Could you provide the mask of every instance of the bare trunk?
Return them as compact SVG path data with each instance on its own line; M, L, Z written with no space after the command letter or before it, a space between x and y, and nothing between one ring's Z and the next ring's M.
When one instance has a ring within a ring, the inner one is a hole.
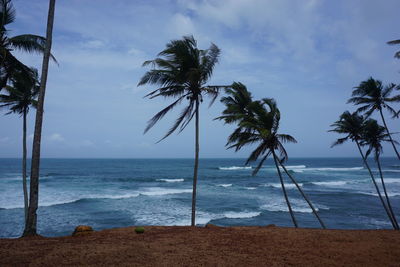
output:
M388 135L393 148L399 160L400 160L400 156L394 143L388 128L384 117L381 109L379 109L380 114L384 125Z
M387 202L388 208L390 212L394 222L397 230L399 230L399 226L392 208L391 205L387 192L383 177L383 175L381 169L379 157L380 156L376 155L376 163L377 161L378 168L380 175L381 181L385 196Z
M326 228L323 222L319 216L317 212L312 204L301 188L292 176L287 170L285 166L281 163L280 164L284 170L291 180L295 185L300 192L303 197L308 204L312 210L314 214L318 220L320 224L323 229L327 229Z
M43 110L48 70L52 40L53 23L54 21L55 4L56 0L50 0L49 5L48 19L47 23L46 42L42 66L41 81L36 116L34 137L33 142L31 166L30 192L28 214L23 236L30 236L37 235L37 231L36 227L37 223L37 212L39 197L39 178L40 156L41 135L43 118Z
M191 226L195 226L196 206L196 197L197 183L198 173L199 153L199 102L200 101L196 100L196 108L195 113L196 111L195 118L195 156L194 169L193 182L192 203Z
M22 168L23 187L24 203L24 220L26 224L28 212L28 201L27 182L27 155L26 135L27 129L27 121L26 123L27 117L27 109L25 108L23 112L23 149Z
M285 187L283 180L276 157L277 157L274 151L272 151L272 152L274 159L275 164L280 180L282 188L284 195L289 211L291 217L295 227L296 227L297 229L298 225L296 220L287 195Z
M364 155L359 144L358 140L355 140L356 143L362 158L365 166L366 166L368 170L374 185L379 197L382 204L391 222L394 229L398 229L394 221L390 212L387 207L383 198L380 191L373 174L365 157L364 156Z

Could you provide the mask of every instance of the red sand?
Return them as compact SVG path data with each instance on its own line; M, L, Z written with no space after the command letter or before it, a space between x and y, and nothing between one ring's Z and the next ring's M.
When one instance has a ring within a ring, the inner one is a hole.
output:
M212 227L208 228L174 227L145 227L145 234L136 234L133 227L113 229L90 233L85 236L49 238L40 237L16 239L0 239L0 266L16 265L45 266L78 265L108 266L113 265L138 266L269 266L285 266L289 265L304 266L400 266L400 233L392 230L333 230L301 229L274 227Z

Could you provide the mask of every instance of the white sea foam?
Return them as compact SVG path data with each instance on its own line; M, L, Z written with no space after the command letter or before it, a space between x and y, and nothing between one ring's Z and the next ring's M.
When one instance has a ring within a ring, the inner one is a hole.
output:
M277 203L273 204L268 204L261 206L261 209L264 209L270 211L280 211L289 212L287 205L283 203ZM295 212L306 213L312 213L312 212L311 208L308 207L304 207L292 206L292 210ZM318 208L314 208L318 211L319 210Z
M218 167L219 170L243 170L252 169L252 167L250 166L231 166L229 167Z
M363 167L357 167L341 168L333 168L327 167L325 168L308 168L303 170L308 171L340 171L356 171L364 169Z
M250 218L258 216L262 213L260 212L226 212L225 214L224 212L224 217L234 219L246 218Z
M303 169L307 168L306 165L289 165L284 167L289 170L290 168L290 170L297 169Z
M173 194L191 193L192 191L192 189L177 189L163 188L156 187L152 188L149 188L145 191L144 192L140 192L140 195L153 196L157 196Z
M225 187L230 187L233 185L231 184L219 184L216 186Z
M276 188L281 188L281 184L279 183L270 183L263 185L266 186L270 186ZM293 188L297 188L295 184L285 184L285 188L291 189ZM303 186L303 183L298 183L299 186Z
M245 189L250 190L255 190L258 188L254 187L245 187Z
M400 179L396 178L384 178L385 183L400 183Z
M182 182L185 180L183 179L158 179L155 181L166 182L172 183L177 182Z
M329 181L325 182L311 182L311 184L322 186L340 186L348 184L348 182L344 181Z

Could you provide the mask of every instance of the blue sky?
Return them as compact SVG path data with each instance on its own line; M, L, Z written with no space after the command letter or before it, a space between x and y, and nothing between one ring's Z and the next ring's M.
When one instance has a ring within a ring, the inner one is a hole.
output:
M326 131L344 110L355 110L352 106L346 104L353 87L370 76L388 82L400 83L400 60L393 59L393 55L400 47L387 46L386 41L400 38L398 12L400 5L398 0L374 1L370 0L338 1L297 0L236 0L212 1L160 0L156 1L106 0L58 0L57 4L53 37L53 52L60 65L51 64L45 103L42 149L42 157L116 157L129 158L152 157L192 157L194 153L194 124L189 125L180 135L173 134L161 143L154 144L168 129L180 110L176 110L168 115L147 134L143 133L147 120L172 100L164 99L149 100L142 97L154 87L137 87L137 83L147 69L140 66L145 60L152 59L163 49L168 41L193 33L201 48L207 48L212 41L223 51L210 84L231 84L234 80L244 83L256 98L271 97L276 99L282 114L280 131L294 136L299 143L286 146L291 157L325 157L358 156L352 143L331 149L330 144L339 136ZM201 108L200 157L247 157L249 148L237 153L225 150L224 145L233 128L213 120L224 108L219 102L209 109L207 103ZM13 0L17 13L16 22L9 26L11 36L24 33L45 35L48 1ZM0 157L19 157L21 153L22 120L15 115L0 115ZM17 53L18 57L26 64L40 68L41 56ZM30 141L33 132L34 116L33 110L28 118ZM389 120L391 130L400 131L399 121ZM384 156L393 156L392 150L386 145Z

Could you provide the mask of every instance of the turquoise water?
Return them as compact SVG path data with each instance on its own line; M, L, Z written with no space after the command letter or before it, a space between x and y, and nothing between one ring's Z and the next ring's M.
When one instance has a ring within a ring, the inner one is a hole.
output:
M48 236L70 235L76 225L85 224L101 229L134 225L190 225L193 159L43 159L41 164L40 205L38 212L38 230L40 234ZM214 224L226 226L237 225L260 225L275 224L281 226L292 226L275 168L271 161L267 162L256 177L251 176L252 168L243 166L244 159L200 159L197 210L197 223L201 225L209 222ZM286 164L318 210L328 228L351 229L365 229L392 228L377 197L370 178L360 159L356 158L293 158ZM20 159L0 159L0 237L17 237L23 232L23 204ZM382 158L382 164L389 193L395 213L400 217L400 168L399 161L393 158ZM285 177L290 199L301 227L319 227L318 223L308 207L289 180Z

